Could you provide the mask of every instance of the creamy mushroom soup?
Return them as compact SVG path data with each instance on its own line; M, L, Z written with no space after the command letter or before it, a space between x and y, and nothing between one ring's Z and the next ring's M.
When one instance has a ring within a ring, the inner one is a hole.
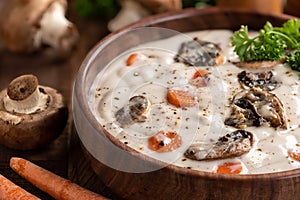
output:
M239 61L230 44L232 31L226 30L212 30L187 33L188 37L174 37L138 46L125 52L110 63L96 78L90 92L90 106L99 122L108 132L121 141L136 150L159 160L182 167L217 173L219 166L226 165L234 171L238 162L240 170L236 174L253 174L277 172L299 168L300 162L290 156L294 152L298 152L300 147L299 83L298 73L292 70L285 64L278 64L270 68L255 68L239 67L233 63ZM173 46L167 50L160 46Z

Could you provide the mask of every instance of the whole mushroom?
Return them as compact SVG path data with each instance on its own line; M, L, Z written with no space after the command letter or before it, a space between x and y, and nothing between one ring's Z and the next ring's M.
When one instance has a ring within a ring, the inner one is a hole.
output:
M69 55L79 38L79 34L75 25L66 19L65 15L67 7L67 0L9 0L2 3L0 13L0 34L4 44L11 52L28 53L40 50L44 46L50 46L58 56L65 57Z
M58 93L55 89L45 86L38 85L38 79L34 75L28 74L16 78L10 83L8 87L0 92L0 144L4 145L10 148L24 150L34 149L36 148L43 147L58 137L64 129L68 118L68 107L64 104L62 95Z
M152 14L164 12L169 11L179 10L182 9L182 4L181 0L120 0L121 9L117 15L108 23L108 29L111 31L115 31L129 24L137 21Z

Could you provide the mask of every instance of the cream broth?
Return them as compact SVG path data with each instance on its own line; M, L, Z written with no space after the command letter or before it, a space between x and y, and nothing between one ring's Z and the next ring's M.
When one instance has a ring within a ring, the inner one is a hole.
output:
M190 38L197 37L202 40L213 42L220 45L224 53L224 63L219 66L200 67L209 71L207 87L196 87L188 83L197 69L174 61L174 57L183 41L182 37L174 37L142 45L127 51L112 61L96 78L90 92L91 99L89 103L99 123L103 125L108 132L121 141L136 150L159 160L179 166L207 172L214 172L216 166L224 162L241 161L243 166L242 174L253 174L277 172L299 168L300 162L288 157L288 150L295 148L300 145L300 109L299 80L298 73L293 71L283 63L272 68L275 79L282 84L271 92L277 95L283 104L289 121L288 129L275 128L266 126L256 127L248 127L244 129L254 134L254 145L248 153L235 158L206 161L198 161L187 158L183 155L187 148L193 143L201 143L205 144L217 141L219 137L236 130L236 128L224 125L224 120L229 116L231 109L229 105L234 95L243 89L238 81L237 74L244 70L249 71L256 71L250 69L240 68L228 61L238 60L230 44L230 37L233 31L225 30L212 30L187 33ZM126 105L131 96L144 95L151 103L151 107L146 116L145 122L139 122L124 126L120 126L115 117L115 113ZM182 144L180 148L171 152L159 153L148 149L148 138L161 130L168 131L176 131L182 138ZM169 104L166 99L167 88L183 88L196 95L199 103L194 106L186 108L179 108ZM131 53L138 53L143 56L130 66L126 66L126 61ZM173 46L167 50L156 46Z

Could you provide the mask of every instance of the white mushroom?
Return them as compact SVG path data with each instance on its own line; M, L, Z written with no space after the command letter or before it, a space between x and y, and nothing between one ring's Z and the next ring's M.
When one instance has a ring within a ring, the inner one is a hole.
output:
M120 2L122 8L121 9L115 18L112 19L108 24L108 29L111 31L115 31L129 24L137 21L145 17L150 15L151 13L139 3L133 0L125 0Z
M3 3L0 14L0 31L2 39L5 45L10 51L23 53L27 53L39 50L45 45L49 46L57 52L57 55L64 56L70 53L77 41L79 37L78 31L74 24L69 21L65 18L65 14L67 7L67 0L32 0L28 1L20 0L10 0Z
M182 8L182 5L181 0L120 0L121 8L120 12L119 12L115 18L110 21L108 25L108 29L111 31L115 31L125 26L137 21L154 13L158 13L167 11L178 10Z

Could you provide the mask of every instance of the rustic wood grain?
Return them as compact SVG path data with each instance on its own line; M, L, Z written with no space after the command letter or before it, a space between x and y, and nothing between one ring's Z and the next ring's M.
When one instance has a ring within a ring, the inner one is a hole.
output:
M91 166L90 162L84 153L84 152L74 126L72 126L71 134L70 138L69 159L70 163L69 174L69 178L76 183L90 190L100 194L111 199L116 200L121 200L121 198L119 197L99 179L98 175L95 173Z

